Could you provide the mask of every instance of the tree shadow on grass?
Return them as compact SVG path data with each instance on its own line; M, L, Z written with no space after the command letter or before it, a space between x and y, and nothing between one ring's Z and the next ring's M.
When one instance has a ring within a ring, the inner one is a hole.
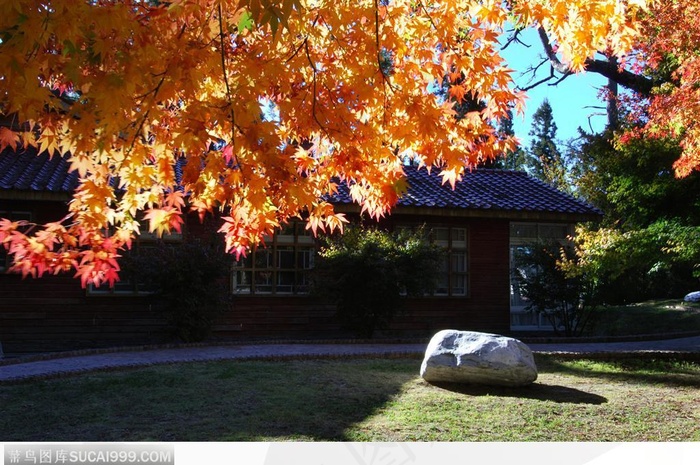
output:
M92 373L81 376L0 387L4 413L0 418L0 441L209 441L344 440L346 429L372 415L398 393L404 384L414 378L417 371L416 360L379 360L308 360L272 362L234 361L166 365L107 373Z
M471 396L490 396L507 397L548 401L563 403L582 404L599 405L607 402L607 398L596 394L589 393L573 388L557 385L551 385L540 383L534 383L530 385L521 387L509 387L454 383L432 383L433 386L453 392Z

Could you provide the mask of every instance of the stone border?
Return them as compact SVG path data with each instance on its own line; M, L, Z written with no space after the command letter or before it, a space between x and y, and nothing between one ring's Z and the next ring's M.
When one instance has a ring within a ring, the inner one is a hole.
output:
M691 331L655 334L648 334L621 336L602 336L580 337L575 337L541 336L524 336L521 338L514 336L527 344L550 344L554 343L558 344L577 343L604 343L627 342L639 342L661 340L675 339L700 336L700 330L696 331Z
M607 351L585 352L544 351L532 351L536 355L550 356L556 358L568 359L601 360L606 361L635 359L650 360L675 360L695 362L700 362L700 352L676 351L667 351L639 350L637 351Z

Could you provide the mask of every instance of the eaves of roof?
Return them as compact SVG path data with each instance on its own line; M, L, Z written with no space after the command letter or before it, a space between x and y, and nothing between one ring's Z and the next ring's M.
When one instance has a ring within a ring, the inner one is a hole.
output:
M395 214L406 214L461 217L481 217L542 220L580 221L597 220L603 215L601 211L576 198L519 171L480 169L465 172L461 181L457 182L454 189L448 184L444 184L438 172L407 165L404 169L407 177L408 189L399 201L393 212ZM45 153L38 155L32 148L15 152L8 148L0 154L0 198L7 199L42 200L67 200L78 185L78 172L69 172L68 156L56 156L50 157ZM327 200L336 205L339 211L360 211L351 200L348 185L341 184L337 192ZM181 166L177 166L177 174L181 175Z
M78 172L69 172L69 164L66 156L49 156L47 152L37 155L35 148L14 150L7 149L0 154L0 198L9 199L48 200L67 200L78 185Z
M601 219L602 212L596 208L520 171L488 169L478 169L465 172L461 181L457 182L454 189L448 184L443 184L441 176L434 171L429 173L427 169L407 165L404 169L407 177L408 189L399 201L392 214L406 214L463 217L481 217L561 221L585 221ZM337 193L328 199L345 211L359 211L353 206L347 185L340 185Z

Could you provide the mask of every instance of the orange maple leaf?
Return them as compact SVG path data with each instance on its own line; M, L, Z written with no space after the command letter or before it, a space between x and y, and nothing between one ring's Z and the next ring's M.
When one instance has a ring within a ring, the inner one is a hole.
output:
M0 152L4 150L5 148L10 147L14 150L16 150L20 140L19 134L6 127L0 127Z

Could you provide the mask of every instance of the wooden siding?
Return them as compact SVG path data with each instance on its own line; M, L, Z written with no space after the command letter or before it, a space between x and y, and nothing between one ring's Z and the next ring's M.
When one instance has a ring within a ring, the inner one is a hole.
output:
M22 279L19 275L0 275L0 338L5 354L15 354L143 344L165 342L165 321L151 309L143 297L88 297L77 280L69 276L49 276L38 279Z
M412 301L408 306L408 311L398 317L393 324L391 334L397 336L404 332L422 336L431 335L440 329L450 329L487 331L503 333L509 331L509 222L502 220L473 220L451 223L451 225L467 225L469 237L469 291L467 297L429 297Z
M16 354L169 342L166 321L155 309L149 297L88 295L73 276L50 276L39 279L23 279L16 275L0 274L0 341L6 354ZM502 219L455 218L394 215L383 223L389 228L401 225L429 223L437 225L465 227L468 231L469 292L465 297L428 297L409 301L405 312L399 314L389 329L378 335L388 337L427 337L438 330L447 328L505 333L509 330L509 221ZM332 307L304 296L235 296L229 308L221 314L211 339L217 341L280 339L346 338L351 336L339 327ZM32 211L35 221L52 221L60 218L66 206L62 203L37 202L25 203L0 201L0 210ZM211 233L211 228L203 227L196 220L188 222L187 234L194 236Z

